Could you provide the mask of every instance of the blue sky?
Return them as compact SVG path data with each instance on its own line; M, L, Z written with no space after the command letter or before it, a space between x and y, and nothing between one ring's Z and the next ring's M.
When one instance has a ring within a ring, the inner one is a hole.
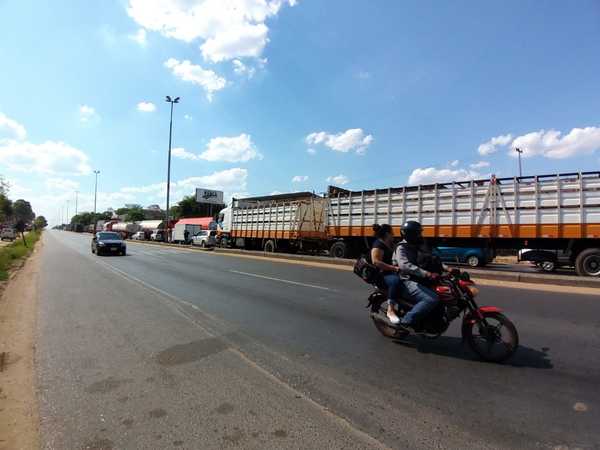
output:
M31 199L35 211L55 223L68 200L73 213L75 190L79 191L79 210L93 208L93 169L100 170L98 209L132 203L164 205L169 111L164 95L182 97L175 109L172 175L174 201L200 187L223 189L228 197L300 190L324 191L329 183L355 189L485 177L491 173L512 177L518 170L512 147L523 147L525 175L600 169L600 4L596 1L562 2L513 1L501 2L254 0L109 0L101 2L0 0L0 59L0 173L12 183L11 197Z

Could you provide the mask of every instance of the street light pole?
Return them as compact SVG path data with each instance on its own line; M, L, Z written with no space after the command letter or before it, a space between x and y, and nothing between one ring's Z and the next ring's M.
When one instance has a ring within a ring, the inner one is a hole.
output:
M70 223L69 212L69 200L67 200L66 203L66 219L68 223Z
M79 191L75 191L75 216L77 216L78 212L78 195Z
M173 99L169 96L166 96L166 102L170 103L170 118L169 137L168 160L167 186L166 207L166 216L165 231L166 235L164 237L165 242L168 238L169 222L169 217L170 185L171 160L172 138L173 109L175 103L179 103L180 97L177 97Z
M98 170L94 170L93 172L95 175L95 182L94 201L94 215L96 215L97 211L97 192L98 178L98 174L101 172Z
M519 173L519 177L522 177L522 165L521 156L523 152L523 150L519 148L515 148L515 150L518 154Z

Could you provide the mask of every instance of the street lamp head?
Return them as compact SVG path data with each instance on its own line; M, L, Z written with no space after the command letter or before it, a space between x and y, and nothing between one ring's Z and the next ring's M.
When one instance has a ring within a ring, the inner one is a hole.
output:
M172 102L172 101L171 97L167 95L166 98L166 102Z
M176 97L173 102L176 103L178 103L180 99L180 97Z

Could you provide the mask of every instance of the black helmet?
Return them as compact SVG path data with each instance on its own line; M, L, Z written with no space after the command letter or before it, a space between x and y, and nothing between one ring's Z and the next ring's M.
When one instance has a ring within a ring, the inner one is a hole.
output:
M422 235L422 227L420 223L416 221L406 221L401 228L402 235L406 241L410 244L421 244L423 240Z

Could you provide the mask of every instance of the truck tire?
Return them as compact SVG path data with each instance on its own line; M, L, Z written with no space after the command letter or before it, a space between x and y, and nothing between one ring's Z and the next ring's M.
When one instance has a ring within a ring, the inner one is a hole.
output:
M272 240L267 240L264 244L263 248L264 252L269 253L274 253L276 250L276 246L274 241Z
M577 257L575 261L575 268L578 275L583 276L589 276L600 277L600 248L588 248L590 249L583 250Z
M331 246L329 252L330 256L334 258L346 258L348 255L348 249L346 243L342 241L335 241Z

